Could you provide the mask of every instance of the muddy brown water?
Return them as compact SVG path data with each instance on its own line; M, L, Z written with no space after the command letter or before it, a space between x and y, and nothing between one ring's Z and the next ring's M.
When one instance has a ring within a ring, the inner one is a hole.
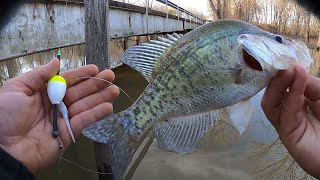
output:
M239 136L236 131L228 121L228 117L226 112L224 121L218 121L215 125L198 144L196 148L191 152L184 154L177 154L169 152L165 152L157 148L157 144L155 140L145 157L132 178L134 180L156 180L169 179L184 180L233 179L303 179L305 174L294 162L283 147L270 123L266 119L260 107L259 99L255 99L254 102L257 108L254 120L250 122L249 128L243 135ZM54 52L51 51L44 54L38 54L9 61L0 63L0 83L11 77L13 77L46 63L54 56ZM97 180L99 175L85 171L65 161L62 161L51 168L38 174L38 180L76 179L79 180ZM132 99L137 99L148 83L135 71L126 66L121 66L114 70L116 77L115 83L128 93ZM76 144L72 144L63 157L89 169L96 170L92 142L83 137L79 137ZM84 47L80 45L73 48L65 49L64 52L65 57L62 61L63 71L84 65ZM125 95L121 94L119 98L114 101L115 112L122 111L131 105L131 102ZM319 72L320 53L312 50L311 52L315 60L311 73L319 77ZM311 179L311 177L306 176L306 179Z

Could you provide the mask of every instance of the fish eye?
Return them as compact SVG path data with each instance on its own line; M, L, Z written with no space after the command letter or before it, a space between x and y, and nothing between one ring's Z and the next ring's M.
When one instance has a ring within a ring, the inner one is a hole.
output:
M276 36L275 39L277 42L283 44L283 40L282 37L278 36Z

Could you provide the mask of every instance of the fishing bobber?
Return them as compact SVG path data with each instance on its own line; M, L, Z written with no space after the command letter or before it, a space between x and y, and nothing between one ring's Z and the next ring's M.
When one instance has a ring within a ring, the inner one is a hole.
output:
M48 81L47 90L48 95L50 100L52 104L60 104L62 101L65 95L67 86L66 81L62 76L56 75L55 75Z

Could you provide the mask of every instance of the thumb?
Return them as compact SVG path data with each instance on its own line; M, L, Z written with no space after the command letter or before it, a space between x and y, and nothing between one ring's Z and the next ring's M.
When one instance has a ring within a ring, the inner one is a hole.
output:
M50 79L52 77L57 74L58 71L60 66L60 61L56 58L54 58L47 64L39 67L35 69L21 75L15 78L17 80L21 82L28 88L33 92L37 91L45 85Z

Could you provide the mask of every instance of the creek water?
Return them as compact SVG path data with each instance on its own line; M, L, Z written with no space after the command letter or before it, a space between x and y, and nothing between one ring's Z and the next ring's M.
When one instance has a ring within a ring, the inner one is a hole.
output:
M205 135L192 152L184 154L177 154L163 151L158 148L155 140L145 157L135 173L132 179L137 180L146 180L150 179L157 180L168 179L185 180L226 179L300 179L305 177L305 173L296 165L279 140L275 131L265 117L261 109L259 97L263 94L261 92L253 101L257 109L248 129L240 137L237 132L228 122L227 113L225 116L225 121L218 121L212 129ZM54 56L55 50L41 53L6 61L0 63L0 85L7 79L21 74L49 61ZM39 174L37 178L41 180L72 179L84 180L90 179L94 180L98 179L98 175L83 170L62 160L59 164ZM147 84L141 75L126 66L121 66L114 69L116 76L115 84L116 84L128 93L131 98L137 99ZM64 157L84 167L95 170L95 161L93 149L93 143L84 137L80 137L75 145L73 143L64 155ZM63 71L84 65L85 60L85 52L83 44L76 46L63 49L62 70ZM114 101L114 109L116 113L129 107L132 103L125 95L121 94L119 98ZM310 50L315 62L312 68L311 73L316 76L320 75L319 67L320 57L320 53L314 50ZM117 51L119 57L122 54L118 52L119 47L115 46L113 51Z

